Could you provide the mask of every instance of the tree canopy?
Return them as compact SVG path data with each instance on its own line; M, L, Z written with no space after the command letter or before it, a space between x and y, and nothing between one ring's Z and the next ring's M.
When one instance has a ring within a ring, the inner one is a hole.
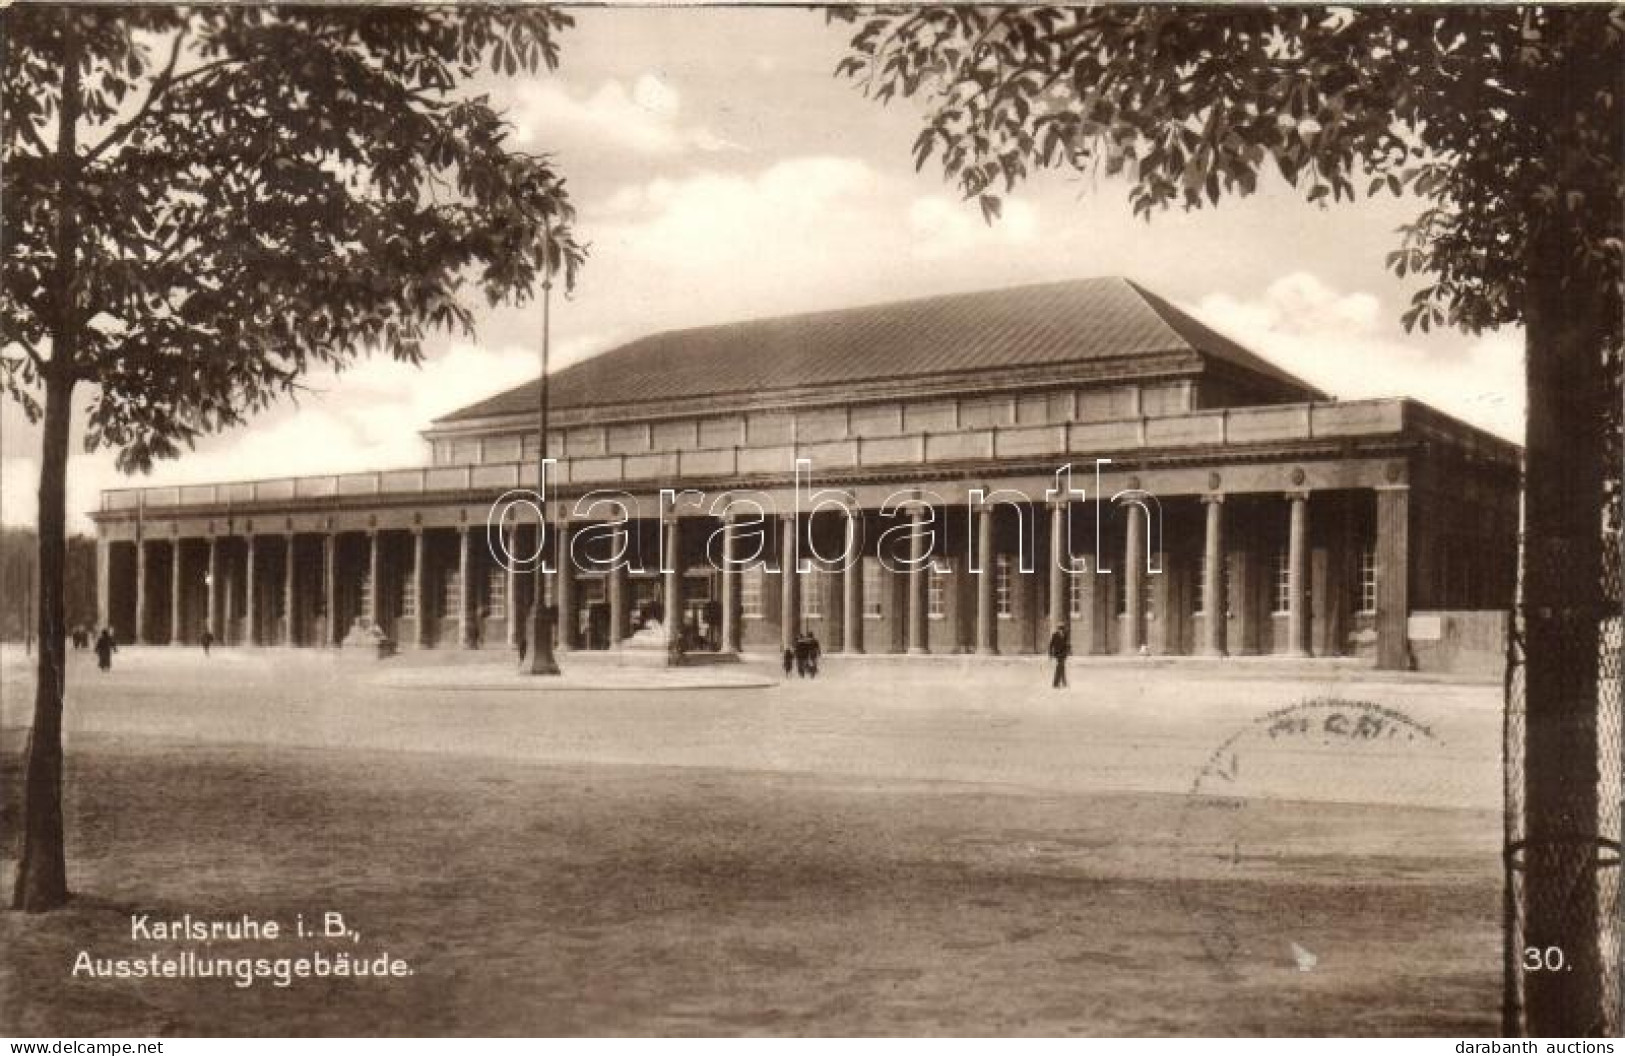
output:
M485 97L459 94L457 87L486 67L509 74L554 67L568 15L544 7L50 7L19 5L4 14L4 222L7 246L0 310L4 386L37 416L39 384L53 357L68 351L72 378L97 385L89 410L87 444L114 446L125 469L175 454L201 434L234 424L283 393L313 364L341 365L362 349L416 362L427 327L468 328L472 318L458 287L471 284L493 301L527 297L542 265L544 227L554 231L552 264L573 277L583 252L568 230L573 215L563 180L547 158L510 150L502 117ZM53 321L70 326L74 348L53 348Z
M1412 194L1424 204L1387 261L1395 273L1425 278L1406 316L1407 325L1453 324L1475 331L1520 321L1525 254L1532 231L1556 230L1587 271L1619 291L1625 171L1621 166L1625 12L1618 8L1572 12L1482 5L1455 8L1110 5L1060 8L947 7L835 13L857 26L839 70L877 100L915 96L927 109L913 152L921 168L935 158L949 178L993 216L1003 195L1036 170L1058 169L1126 176L1133 210L1143 216L1173 205L1194 209L1253 191L1270 168L1312 201L1353 200L1358 194Z
M13 904L28 911L52 910L68 899L63 837L61 732L64 655L65 486L74 388L91 383L86 445L114 447L122 469L145 468L297 389L301 375L316 364L340 369L366 350L417 363L429 328L471 328L465 288L476 288L492 302L525 300L539 279L561 271L570 282L583 258L564 181L547 158L509 149L505 124L488 99L458 90L483 69L533 73L558 62L556 36L571 20L553 8L512 6L99 6L18 4L0 12L4 159L0 214L6 241L0 297L0 385L42 424L39 498L39 652L24 794L24 839Z

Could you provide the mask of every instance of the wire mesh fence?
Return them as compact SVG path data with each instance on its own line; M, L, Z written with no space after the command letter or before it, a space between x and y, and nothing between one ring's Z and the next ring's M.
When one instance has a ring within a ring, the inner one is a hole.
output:
M1553 613L1528 609L1524 585L1533 565L1537 575L1551 572L1539 563L1573 561L1575 554L1520 541L1518 579L1508 644L1504 720L1505 886L1503 1026L1508 1035L1539 1033L1550 1017L1531 1017L1531 1002L1543 991L1549 1007L1554 991L1565 1006L1560 1021L1578 1025L1574 1032L1617 1037L1625 1028L1625 930L1621 858L1625 828L1625 565L1625 430L1625 405L1616 397L1599 426L1605 431L1607 460L1600 505L1601 550L1584 549L1585 561L1598 569L1595 603L1564 610L1568 625L1555 632L1560 641L1587 643L1583 651L1567 655L1578 665L1589 652L1591 667L1555 683L1548 677L1536 692L1550 694L1554 684L1585 689L1574 711L1531 719L1528 651L1553 644ZM1575 750L1566 756L1546 750L1532 766L1530 746L1555 735ZM1610 390L1623 398L1620 348L1608 355ZM1543 637L1531 641L1531 619L1543 620ZM1539 772L1556 758L1561 758L1561 772Z

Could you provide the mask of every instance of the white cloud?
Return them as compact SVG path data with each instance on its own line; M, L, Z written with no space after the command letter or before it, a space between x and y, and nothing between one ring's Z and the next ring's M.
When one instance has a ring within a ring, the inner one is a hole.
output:
M1339 292L1309 273L1296 272L1277 279L1258 297L1240 298L1221 293L1208 295L1189 307L1200 318L1288 370L1344 399L1411 396L1507 439L1522 441L1525 411L1522 333L1514 328L1486 335L1464 347L1442 337L1404 333L1397 322L1386 317L1377 297L1365 292Z
M698 273L711 266L734 269L761 256L768 245L780 267L797 268L806 252L827 252L851 220L862 217L880 191L879 180L866 163L831 156L785 160L753 175L707 172L681 179L660 178L616 192L600 211L609 221L595 227L590 236L640 261L678 265Z
M606 81L590 94L576 95L555 81L529 80L517 86L508 116L515 126L514 139L523 146L545 141L551 144L576 138L599 146L606 143L644 155L670 155L693 151L708 153L742 149L703 126L687 124L681 121L682 97L667 81L653 73L643 73L629 87L620 80Z
M460 341L419 368L374 356L341 373L317 372L304 379L308 389L294 405L282 404L238 430L205 439L177 460L158 464L150 476L126 477L115 470L113 452L82 453L84 408L77 408L68 479L69 530L89 532L93 527L83 515L99 506L101 489L189 483L207 483L424 465L426 453L419 434L434 418L534 378L540 366L537 349L513 346L491 349ZM38 428L8 426L0 469L0 524L35 524ZM602 348L606 339L588 336L554 344L555 370Z
M1068 275L1041 252L1038 208L1019 198L1007 203L1004 217L985 225L975 204L919 193L920 182L911 177L883 175L863 160L838 155L805 155L747 172L703 171L680 177L660 177L618 188L582 211L583 234L592 242L594 274L624 276L612 295L628 318L660 318L663 325L685 325L835 307Z
M929 260L957 256L991 245L1020 245L1033 243L1038 234L1038 210L1034 205L1018 197L1009 197L1004 201L1000 217L991 224L984 221L975 203L934 195L916 199L909 207L907 217L913 254Z

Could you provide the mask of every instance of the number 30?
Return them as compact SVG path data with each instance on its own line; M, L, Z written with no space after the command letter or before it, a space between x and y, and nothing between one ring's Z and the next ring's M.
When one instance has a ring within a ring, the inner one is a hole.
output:
M1562 971L1565 966L1565 954L1560 946L1536 947L1525 947L1523 967L1526 971Z

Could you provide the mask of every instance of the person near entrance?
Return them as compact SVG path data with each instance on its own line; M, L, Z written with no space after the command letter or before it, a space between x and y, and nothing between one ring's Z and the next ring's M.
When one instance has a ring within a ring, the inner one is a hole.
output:
M1066 661L1070 654L1070 643L1066 627L1056 626L1049 641L1048 654L1054 662L1054 671L1051 688L1064 688L1068 686L1066 671Z
M95 644L95 649L98 659L98 666L101 671L110 671L112 654L118 650L110 628L103 628Z

